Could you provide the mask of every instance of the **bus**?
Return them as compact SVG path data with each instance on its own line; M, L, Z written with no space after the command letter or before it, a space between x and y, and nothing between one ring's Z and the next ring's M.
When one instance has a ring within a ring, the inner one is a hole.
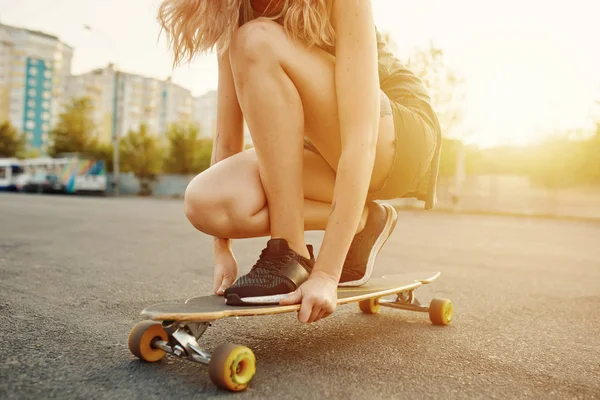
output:
M104 194L107 187L107 180L104 160L92 159L76 155L74 156L67 155L59 158L50 158L46 157L24 160L21 162L23 173L17 181L17 190L24 191L29 186L38 184L40 182L53 182L54 188L60 187L59 191L66 193L89 193Z
M17 159L13 158L5 158L0 160L0 191L15 191L17 187L17 181L23 173L23 169L21 165L21 161Z

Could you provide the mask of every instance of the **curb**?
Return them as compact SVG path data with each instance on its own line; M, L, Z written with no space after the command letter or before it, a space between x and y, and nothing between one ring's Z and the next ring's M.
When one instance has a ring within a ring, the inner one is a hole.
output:
M449 208L435 208L429 211L409 206L395 205L391 205L398 211L429 212L448 214L464 215L485 216L511 217L518 218L535 219L558 220L579 222L600 223L600 217L587 216L580 216L562 215L538 213L527 213L519 212L501 211L469 210L456 210Z

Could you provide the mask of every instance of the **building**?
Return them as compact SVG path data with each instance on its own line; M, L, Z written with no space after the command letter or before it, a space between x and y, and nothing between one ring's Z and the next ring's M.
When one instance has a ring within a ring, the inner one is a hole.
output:
M12 76L11 72L13 59L12 59L14 51L14 46L7 33L4 29L0 29L0 122L9 120L10 96L10 88L12 80Z
M169 79L163 83L163 90L161 95L163 99L163 107L161 111L164 113L161 120L162 127L162 131L166 132L170 124L183 121L187 122L192 121L194 101L190 91L180 86L173 83Z
M111 141L114 123L113 119L114 87L115 76L113 67L98 69L83 74L71 76L67 86L67 91L66 102L77 97L89 97L94 108L92 116L96 130L95 134L98 140L104 143Z
M41 32L0 24L0 119L7 120L26 136L28 147L45 153L49 141L48 133L57 120L65 98L68 79L71 73L71 64L73 49L54 36Z
M116 109L116 116L114 127L118 135L123 136L129 132L139 130L144 123L151 134L159 135L163 134L162 125L161 120L163 116L162 82L158 80L120 71L113 71L112 75L117 86L116 94L113 105Z
M68 88L68 98L81 97L86 97L90 98L94 107L93 119L97 128L97 138L104 143L110 141L114 133L120 136L126 135L130 131L137 131L144 123L147 127L149 132L160 137L164 137L170 124L181 121L192 121L193 99L189 90L173 83L169 80L160 80L117 70L112 64L105 68L94 70L71 78Z
M194 98L194 102L192 120L199 126L202 137L213 138L216 130L217 110L217 91L212 90L203 95ZM244 124L244 136L246 144L251 144L252 142L249 130L246 124Z
M210 91L205 94L194 98L192 119L199 127L201 136L207 138L213 138L216 130L217 102L217 91Z
M190 91L178 85L172 83L170 79L162 80L117 71L115 79L118 86L118 92L114 106L117 108L116 129L120 135L124 135L131 130L138 130L143 123L148 127L149 132L160 137L165 137L170 124L178 122L191 121L193 100Z

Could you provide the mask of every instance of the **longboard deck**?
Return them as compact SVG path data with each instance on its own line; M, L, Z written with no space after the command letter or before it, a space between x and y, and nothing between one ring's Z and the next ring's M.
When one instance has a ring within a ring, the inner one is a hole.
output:
M241 316L252 316L276 314L296 311L300 309L300 304L286 306L274 305L254 305L234 306L226 305L224 297L215 295L191 297L184 303L158 303L143 310L141 315L149 319L159 321L171 320L185 322L206 322L228 317ZM372 279L365 285L358 287L338 287L338 305L361 301L366 299L386 296L415 289L424 284L430 283L439 277L440 272L422 272L387 276Z

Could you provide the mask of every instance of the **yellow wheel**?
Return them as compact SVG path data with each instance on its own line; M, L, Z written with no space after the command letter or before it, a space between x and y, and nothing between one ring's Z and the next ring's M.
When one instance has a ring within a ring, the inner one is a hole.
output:
M358 304L361 311L366 314L376 314L380 311L380 306L378 302L379 298L369 298L371 299L364 300L359 302Z
M429 315L431 322L435 325L448 325L451 323L453 314L453 305L450 300L446 299L435 298L431 301L429 309Z
M134 326L129 335L128 344L131 353L142 360L149 362L156 362L161 360L166 354L163 350L154 348L152 346L152 342L155 338L159 338L164 341L168 341L168 335L159 322L149 321L143 321Z
M248 347L226 343L219 346L212 354L209 365L209 375L214 384L231 391L241 391L247 388L256 371L256 359L254 354Z

